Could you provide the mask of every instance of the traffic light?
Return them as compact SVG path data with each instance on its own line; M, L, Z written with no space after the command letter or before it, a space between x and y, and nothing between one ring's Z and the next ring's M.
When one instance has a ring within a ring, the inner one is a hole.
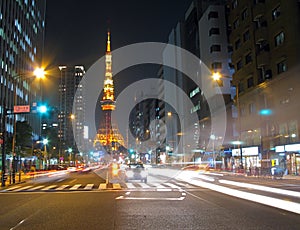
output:
M37 110L38 112L43 114L47 112L48 110L47 106L45 105L41 105L39 106L38 106Z

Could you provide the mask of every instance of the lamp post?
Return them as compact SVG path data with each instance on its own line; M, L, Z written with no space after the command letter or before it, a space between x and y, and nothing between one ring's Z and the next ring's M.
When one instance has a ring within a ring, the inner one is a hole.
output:
M241 146L241 129L240 108L239 91L239 85L237 84L235 85L236 93L236 104L237 110L238 128L238 141L235 142L240 144L238 144L238 148L240 151L240 159L241 163L240 164L240 168L243 169L243 156ZM222 75L218 72L214 72L212 75L213 81L214 79L217 83L221 78L229 78L231 77L221 76Z
M35 69L31 74L25 73L13 76L12 78L13 82L13 109L17 104L17 90L16 92L17 86L17 81L21 79L21 80L25 80L30 78L35 77L38 79L40 79L44 77L45 76L45 72L43 68L39 68L39 67ZM13 173L12 171L13 179L13 184L15 181L16 164L15 159L16 155L15 151L16 137L16 118L14 110L12 114L13 116L13 135L12 146L13 162L12 167L13 165ZM21 176L21 170L19 173L19 180L21 180L20 174Z
M181 142L182 144L182 148L183 154L182 152L183 157L182 160L184 164L185 162L185 148L184 146L185 144L183 140L184 140L184 132L183 134L184 128L184 120L183 122L184 117L182 117L177 113L175 112L167 112L167 116L170 117L172 117L173 114L175 114L181 122L181 118L182 118L182 128L181 132L179 132L178 131L177 136L181 136L182 138ZM174 144L176 141L177 144L177 137L175 142L175 140L174 139ZM177 127L177 119L176 121L176 129ZM173 148L173 149L175 148L175 144L172 145L174 145Z
M44 151L44 153L45 165L47 169L48 162L47 149L48 139L43 139Z

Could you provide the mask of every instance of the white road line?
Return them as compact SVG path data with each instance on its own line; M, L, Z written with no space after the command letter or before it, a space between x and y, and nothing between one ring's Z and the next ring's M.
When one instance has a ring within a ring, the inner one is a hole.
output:
M55 189L58 190L63 190L68 187L70 186L68 185L62 185L59 187Z
M53 188L57 187L57 185L51 185L46 187L40 190L44 191L49 190Z
M114 183L113 185L113 189L121 189L121 185L118 183Z
M101 190L102 189L106 189L107 188L107 184L106 183L102 183L100 184L98 189Z
M188 188L198 188L195 186L193 186L189 184L179 183L181 182L177 182L175 183L183 187Z
M42 188L46 186L43 185L39 185L41 186L38 186L28 189L28 191L34 191Z
M136 186L135 186L131 183L126 183L127 188L136 188Z
M24 187L19 188L13 191L17 192L15 191L21 191L26 190L34 186L26 186Z
M174 184L170 183L163 183L166 185L172 188L181 189L180 187Z
M167 188L161 184L157 183L152 183L153 185L159 189L162 189Z
M77 184L75 185L68 190L77 190L81 185L82 184Z
M87 184L84 188L84 190L92 190L94 185L95 184Z
M15 189L22 187L20 186L14 186L9 188L8 188L4 190L1 191L11 191Z
M151 188L151 186L147 185L149 184L143 183L137 183L143 188Z

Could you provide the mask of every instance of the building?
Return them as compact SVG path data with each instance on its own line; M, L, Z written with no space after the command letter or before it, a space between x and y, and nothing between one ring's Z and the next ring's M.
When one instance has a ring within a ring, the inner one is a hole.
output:
M37 1L32 0L24 1L16 1L4 0L0 2L0 102L0 112L1 122L3 119L3 107L11 111L15 104L20 105L31 105L35 102L40 102L42 92L40 83L33 76L34 69L42 64L43 47L44 41L45 19L45 0ZM15 116L17 121L28 120L36 136L40 136L40 120L37 115L31 114L27 115L19 114ZM8 116L5 125L7 133L10 137L14 131L14 116ZM14 92L16 92L16 99L14 104Z
M67 150L74 154L78 154L79 144L81 147L84 143L84 125L82 122L84 119L84 110L85 106L83 89L81 81L85 73L85 70L83 66L76 66L72 67L66 66L59 66L60 73L59 94L59 105L58 122L59 152L60 156L64 156ZM72 121L74 125L72 127ZM75 143L75 139L78 141Z
M299 173L300 158L298 153L300 149L296 144L300 142L299 134L300 126L298 113L299 109L299 91L300 43L300 2L296 0L284 1L275 0L271 1L259 0L252 1L242 0L230 0L228 4L229 13L228 24L230 31L229 40L232 47L232 63L236 69L232 81L238 90L237 98L239 110L239 133L243 148L256 148L255 154L245 154L237 153L235 158L241 158L245 167L260 166L264 169L274 166L285 168L291 173Z

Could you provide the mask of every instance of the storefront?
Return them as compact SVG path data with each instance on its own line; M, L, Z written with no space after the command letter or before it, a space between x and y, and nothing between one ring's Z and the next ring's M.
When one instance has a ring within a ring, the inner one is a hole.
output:
M242 167L240 166L243 165L243 169L247 169L255 167L261 167L260 160L259 148L258 146L254 146L252 147L246 147L232 150L232 153L234 168ZM241 152L242 150L242 154Z
M275 151L277 154L277 158L271 160L275 160L277 165L288 170L288 174L300 175L300 144L287 144L289 145L285 145L277 146L275 147Z

